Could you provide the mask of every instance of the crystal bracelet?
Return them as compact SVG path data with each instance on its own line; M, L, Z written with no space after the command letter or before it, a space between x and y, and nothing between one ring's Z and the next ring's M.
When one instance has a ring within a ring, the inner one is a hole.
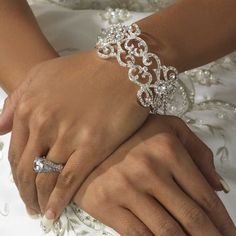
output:
M134 24L127 26L120 24L115 24L106 29L103 29L98 39L96 46L98 56L103 59L116 58L120 65L128 68L128 79L140 87L137 93L137 97L140 104L144 107L149 108L151 114L166 114L168 110L168 106L173 99L178 85L178 72L175 67L162 65L160 59L156 54L149 52L148 46L144 39L141 38L141 31L138 25Z

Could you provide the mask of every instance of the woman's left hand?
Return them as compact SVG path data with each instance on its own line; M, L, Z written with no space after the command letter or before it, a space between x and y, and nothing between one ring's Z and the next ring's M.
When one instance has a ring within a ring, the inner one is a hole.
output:
M0 118L0 133L6 133L12 129L12 122L14 114L14 125L9 154L9 159L11 163L14 178L28 210L31 214L44 213L48 207L59 206L58 201L63 198L59 209L56 207L55 219L59 215L83 181L98 164L111 153L120 142L141 124L145 117L141 108L128 96L135 97L132 93L125 97L119 97L118 89L128 81L125 73L110 62L106 66L106 76L103 77L103 70L95 74L95 67L101 66L91 51L90 57L85 54L62 58L47 62L34 69L28 79L16 90L9 97L6 101L3 113ZM44 174L36 175L32 169L34 157L48 154L47 159L60 163L65 163L70 160L58 180L58 174ZM208 162L208 158L201 158L197 156L193 159L215 189L219 189L219 182L214 170L213 162ZM105 101L107 108L102 107L103 94L99 97L97 93L106 87L103 83L107 82L109 86L108 74L117 84L112 88L107 89L112 97ZM203 144L198 145L194 142L188 142L191 157L196 149L206 150ZM83 76L81 75L87 71L90 59L94 59L92 71ZM191 135L181 131L183 142L187 142ZM128 112L127 104L132 111L127 120L122 111ZM131 90L128 83L126 90ZM113 105L116 100L117 108ZM110 121L113 125L113 129L111 129ZM129 101L134 102L132 107ZM99 101L101 106L96 107ZM128 125L129 131L125 130ZM135 121L130 124L131 119Z
M47 206L59 205L54 199L60 200L61 210L66 206L85 179L97 165L98 165L137 130L145 122L149 112L138 104L136 99L137 87L127 79L127 69L120 67L116 61L105 61L98 58L95 49L91 51L51 60L43 63L32 70L29 74L27 88L17 105L15 111L9 155L13 176L22 198L30 212L45 213ZM50 173L37 175L33 170L33 164L35 157L44 156L52 162L66 164L61 174ZM52 217L58 217L61 211Z

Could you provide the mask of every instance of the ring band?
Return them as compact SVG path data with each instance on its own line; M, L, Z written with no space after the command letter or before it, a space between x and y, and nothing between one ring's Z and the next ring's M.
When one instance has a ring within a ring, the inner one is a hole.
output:
M45 156L41 157L36 157L33 164L33 168L34 172L39 173L44 173L57 172L61 172L63 170L64 166L63 164L57 164L52 162L48 160L47 161Z

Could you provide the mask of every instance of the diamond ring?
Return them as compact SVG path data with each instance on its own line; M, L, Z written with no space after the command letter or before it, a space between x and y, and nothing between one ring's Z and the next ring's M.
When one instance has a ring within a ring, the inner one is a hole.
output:
M48 160L47 161L45 156L41 157L36 157L33 164L33 168L34 172L38 173L42 173L57 172L61 172L64 167L65 166L61 164L57 164L52 162Z

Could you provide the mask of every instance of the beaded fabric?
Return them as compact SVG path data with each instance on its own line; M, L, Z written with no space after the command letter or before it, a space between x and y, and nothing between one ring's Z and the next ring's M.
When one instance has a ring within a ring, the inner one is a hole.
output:
M29 0L30 3L37 2L52 2L59 5L73 9L102 9L106 9L107 7L116 8L121 8L126 9L131 11L146 12L154 11L165 7L169 5L175 1L173 0Z

